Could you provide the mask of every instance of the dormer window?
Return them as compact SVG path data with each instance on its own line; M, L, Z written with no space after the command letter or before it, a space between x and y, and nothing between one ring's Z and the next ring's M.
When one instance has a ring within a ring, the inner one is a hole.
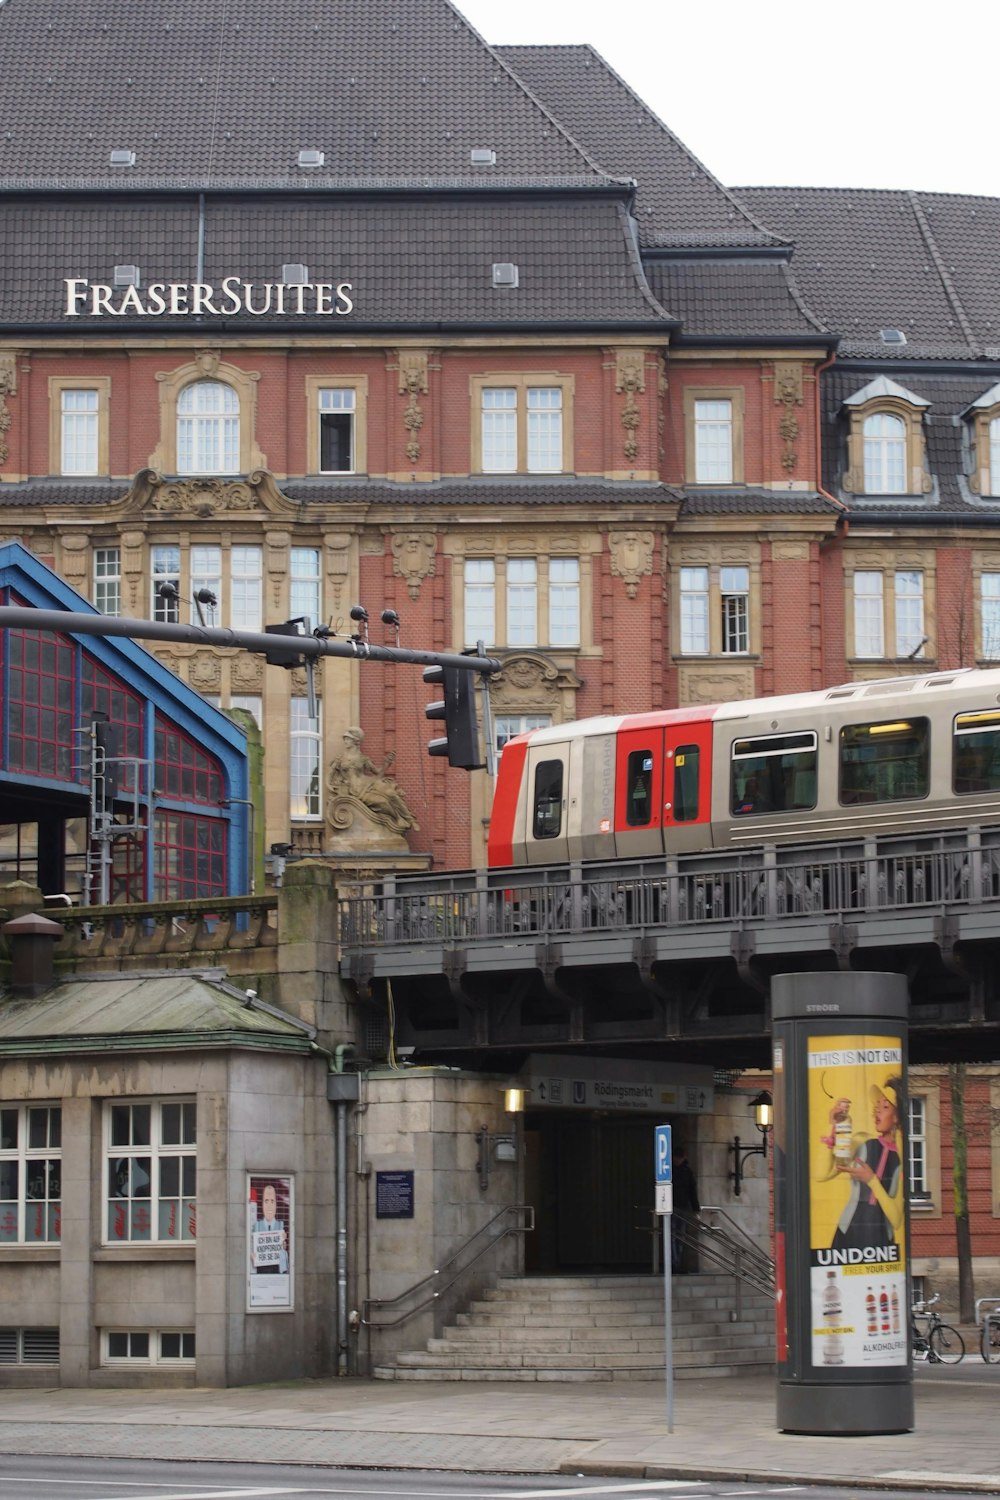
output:
M930 402L882 375L844 401L844 410L849 422L847 468L841 485L847 494L872 497L890 495L922 496L932 489L931 479L927 469L923 418Z
M967 409L964 415L970 423L971 446L973 455L969 483L972 490L985 498L1000 498L1000 382L987 391Z

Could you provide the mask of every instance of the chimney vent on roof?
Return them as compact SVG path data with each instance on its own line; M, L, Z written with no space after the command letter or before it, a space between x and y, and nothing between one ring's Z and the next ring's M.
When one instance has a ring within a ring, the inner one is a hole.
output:
M906 345L907 341L905 333L901 330L897 328L884 328L880 330L880 339L884 344L889 345L901 346Z
M519 284L519 270L516 264L508 262L492 263L492 283L494 287L505 287L516 288Z
M497 160L496 151L490 148L471 148L470 153L470 164L475 165L495 165Z
M125 168L134 167L136 160L136 154L134 150L122 148L116 148L111 150L110 155L110 165L113 167Z
M11 956L10 988L17 995L36 996L51 988L55 981L53 946L65 936L63 926L38 913L30 913L4 923L1 929L8 945Z
M114 265L113 276L113 287L118 288L132 286L138 287L140 283L140 270L138 266L133 264Z
M299 168L321 168L325 162L325 155L323 151L315 148L304 148L299 150L297 159Z
M307 285L309 281L309 267L303 263L283 263L282 268L282 280L285 285Z

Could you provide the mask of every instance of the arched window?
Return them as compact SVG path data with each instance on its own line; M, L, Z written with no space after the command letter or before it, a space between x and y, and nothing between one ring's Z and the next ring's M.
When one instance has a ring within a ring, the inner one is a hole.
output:
M865 418L863 427L864 445L864 491L869 494L895 494L906 493L906 464L907 442L906 424L901 418L886 412L877 412Z
M203 380L188 385L180 392L177 403L177 473L194 475L217 474L236 474L240 472L240 405L238 395L232 387L217 381Z

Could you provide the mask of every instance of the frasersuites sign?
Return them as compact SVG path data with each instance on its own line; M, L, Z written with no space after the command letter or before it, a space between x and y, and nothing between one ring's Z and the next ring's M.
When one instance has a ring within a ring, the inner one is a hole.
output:
M236 276L228 276L218 286L204 283L152 282L145 288L130 285L120 288L79 278L64 278L66 301L64 312L65 316L198 316L235 317L243 315L344 316L353 312L352 284L320 282L286 284L282 282L247 282Z

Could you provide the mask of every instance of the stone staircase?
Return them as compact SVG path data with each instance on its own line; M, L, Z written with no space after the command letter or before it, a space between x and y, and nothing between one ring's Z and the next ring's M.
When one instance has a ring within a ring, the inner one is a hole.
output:
M374 1368L374 1377L385 1380L492 1381L627 1381L662 1379L665 1367L663 1280L658 1276L505 1277L422 1350L398 1354L394 1362ZM726 1375L741 1367L774 1365L774 1319L772 1298L743 1286L739 1321L735 1321L735 1289L732 1275L694 1274L673 1279L673 1354L675 1378Z

